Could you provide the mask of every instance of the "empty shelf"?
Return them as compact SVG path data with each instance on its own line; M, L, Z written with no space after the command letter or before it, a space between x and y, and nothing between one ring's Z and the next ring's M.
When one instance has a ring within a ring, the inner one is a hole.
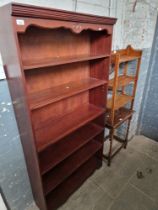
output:
M110 113L109 111L106 115L105 123L106 127L111 128L111 127L114 128L118 127L120 125L124 122L131 117L134 112L133 110L128 109L124 107L120 108L120 109L115 111L115 114L114 121L112 124L111 120Z
M66 64L78 62L81 62L86 61L99 59L108 57L110 56L106 54L103 54L99 55L86 55L72 56L51 58L46 58L38 60L24 60L23 62L23 66L24 70L28 70L33 69L45 67L54 66Z
M52 144L57 142L60 139L71 133L87 123L98 117L100 115L104 113L105 113L105 109L95 106L91 104L86 104L74 111L55 120L51 119L46 122L41 123L37 129L35 131L36 142L38 150L38 151L42 151L43 150Z
M43 176L43 179L44 193L47 194L50 192L67 178L74 172L83 164L95 154L98 150L102 148L102 144L94 140L92 140L87 144L72 155L58 165L52 170Z
M135 60L141 57L139 56L131 56L125 55L121 55L120 58L120 63L131 61Z
M58 86L53 87L42 91L33 93L29 95L30 109L33 110L39 108L40 108L51 103L53 103L66 98L80 93L85 91L99 86L108 83L105 81L93 78L88 78L83 80L78 81L74 81Z
M75 172L67 179L50 193L46 196L46 199L48 210L57 209L59 206L60 205L65 202L68 197L87 179L94 171L98 166L99 160L97 160L97 158L93 156L91 159L90 159ZM101 167L101 164L100 165Z
M122 95L124 94L120 95L117 95L115 99L115 105L114 109L116 110L122 107L133 100L133 97L128 95ZM108 98L107 104L107 108L110 109L112 108L112 98L110 98L109 100Z
M71 155L82 147L94 138L104 130L104 127L101 127L95 124L89 123L91 124L86 125L72 133L73 134L69 135L62 139L56 144L51 146L39 154L39 158L41 174L43 175L53 168L55 166Z
M135 77L133 76L126 76L122 75L118 77L118 85L117 86L118 88L121 87L128 85L135 81ZM108 84L109 88L113 88L114 83L114 79L110 79L112 80L109 80Z

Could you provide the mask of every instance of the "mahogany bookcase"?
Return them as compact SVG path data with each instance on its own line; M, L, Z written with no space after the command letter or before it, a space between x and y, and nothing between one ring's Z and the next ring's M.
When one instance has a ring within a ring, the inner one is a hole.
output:
M1 32L0 47L7 77L13 102L20 134L30 180L35 201L41 210L51 210L55 209L63 203L94 171L102 165L104 134L106 95L107 91L113 26L117 19L76 13L12 3L5 6L0 9L0 22Z

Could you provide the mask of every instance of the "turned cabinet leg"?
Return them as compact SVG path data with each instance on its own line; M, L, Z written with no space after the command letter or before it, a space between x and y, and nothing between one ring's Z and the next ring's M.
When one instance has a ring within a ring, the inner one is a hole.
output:
M128 121L127 129L126 134L124 148L126 149L127 148L128 140L129 129L130 127L131 117Z
M109 137L110 145L108 157L108 166L112 165L111 164L112 148L113 144L114 130L115 129L111 129L110 132Z

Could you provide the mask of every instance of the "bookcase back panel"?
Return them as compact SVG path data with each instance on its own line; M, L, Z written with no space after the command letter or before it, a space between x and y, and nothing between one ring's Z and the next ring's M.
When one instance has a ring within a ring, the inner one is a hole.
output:
M90 90L89 93L89 100L90 104L93 104L99 107L105 108L103 107L105 107L106 97L105 93L106 91L106 85L101 85L103 86L100 86L96 88ZM98 94L98 93L102 93L103 94Z
M78 55L86 55L90 53L90 42L89 33L88 31L84 31L79 34L72 33L70 30L61 28L57 29L43 29L36 27L32 27L31 25L24 34L18 34L21 51L22 60L24 61L37 60L41 61L39 60L46 58L57 58Z
M87 90L86 92L82 93L58 102L57 103L53 103L49 105L39 109L32 111L32 121L35 129L42 127L44 125L45 127L45 124L51 122L49 121L54 121L58 119L60 120L60 117L62 117L67 114L74 111L76 109L87 103L89 103L89 94Z
M108 70L110 65L110 61L109 58L104 58L106 59L95 60L90 62L90 75L91 77L99 79L108 81L109 73L108 75Z
M56 86L67 83L73 81L77 81L83 79L88 78L90 74L89 71L89 62L81 62L83 63L78 63L63 65L55 67L43 68L36 70L26 71L25 75L26 77L27 84L27 89L28 93L32 93L36 92Z
M108 55L112 54L111 53L111 40L112 36L107 34L107 32L105 31L101 31L100 33L96 32L91 33L91 54L95 55L104 53Z

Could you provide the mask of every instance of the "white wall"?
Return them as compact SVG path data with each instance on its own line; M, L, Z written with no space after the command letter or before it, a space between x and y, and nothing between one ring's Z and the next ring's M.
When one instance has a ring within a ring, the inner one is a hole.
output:
M126 47L130 43L133 47L142 49L145 48L151 48L155 29L158 10L158 0L138 0L135 8L134 10L134 6L135 0L124 0L126 1L125 6L126 4L125 11L124 23L123 25L124 29L123 42L124 42L123 46Z
M7 210L7 209L2 198L1 193L0 195L0 210Z
M1 53L0 55L0 80L3 79L7 78L5 76L5 75L2 62Z

